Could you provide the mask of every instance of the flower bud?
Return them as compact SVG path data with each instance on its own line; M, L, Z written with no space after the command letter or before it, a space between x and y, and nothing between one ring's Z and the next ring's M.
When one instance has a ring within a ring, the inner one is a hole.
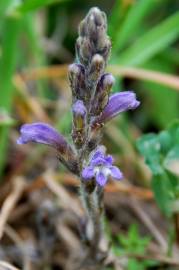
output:
M85 80L85 72L84 67L80 64L71 64L69 67L69 79L72 92L73 100L79 99L83 99L84 98Z
M72 135L75 145L79 148L81 147L84 142L85 138L86 130L86 123L87 111L85 106L82 100L78 100L73 104L72 108L73 118L73 124Z
M92 7L94 8L91 8L89 12L87 17L94 20L95 25L97 26L106 25L106 17L105 13L100 10L100 9L96 7Z
M86 36L87 36L87 25L85 20L83 20L80 22L79 29L79 36L83 37Z
M101 78L97 85L96 92L94 98L93 102L92 100L91 113L93 115L99 115L105 107L106 106L108 102L109 96L110 91L114 83L114 77L110 74L104 74Z
M105 29L105 32L107 27L106 24L106 17L104 13L99 10L99 8L95 7L90 10L86 18L87 25L88 29L88 34L90 38L94 43L98 40L99 34L99 30L101 27Z
M89 80L93 81L91 82L97 81L103 72L104 70L105 64L104 60L102 56L98 54L95 54L92 59L90 67L89 76Z
M90 41L88 37L81 37L81 36L77 39L76 44L76 50L77 56L80 62L84 65L88 65L89 61L91 60L92 52L92 43L91 45Z

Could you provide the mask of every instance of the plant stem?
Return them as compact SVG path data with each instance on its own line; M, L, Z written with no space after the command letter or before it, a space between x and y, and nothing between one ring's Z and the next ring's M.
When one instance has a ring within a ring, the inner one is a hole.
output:
M88 226L91 226L90 231L90 235L87 235L87 239L89 239L90 245L90 253L91 257L95 258L99 257L98 254L100 252L99 248L101 239L102 239L103 235L103 214L104 210L103 203L103 190L97 187L91 192L88 190L84 182L82 180L80 190L81 191L82 201L88 217Z

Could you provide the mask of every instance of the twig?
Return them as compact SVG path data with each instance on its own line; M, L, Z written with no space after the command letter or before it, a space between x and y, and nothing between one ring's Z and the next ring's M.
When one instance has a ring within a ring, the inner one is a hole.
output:
M152 71L138 68L126 67L127 68L117 65L112 65L107 69L115 75L119 75L125 77L137 79L144 80L152 81L163 85L168 86L178 91L179 91L179 77L177 76L167 74L155 71Z
M155 225L151 219L142 208L138 201L135 198L131 197L131 204L130 204L133 209L145 225L151 233L157 242L161 247L161 248L165 253L167 250L167 246L168 248L167 242Z
M175 265L179 266L179 260L173 259L175 258L160 256L162 255L153 255L155 254L147 255L131 254L130 253L125 255L129 257L134 257L138 259L139 260L153 260L166 264Z
M21 252L23 256L23 270L30 270L30 262L28 256L26 252L26 249L24 248L24 244L22 240L19 236L14 229L7 225L6 226L4 232L5 230L5 232L12 241L17 245Z
M3 270L19 270L19 269L4 261L0 261L0 269Z
M113 193L122 192L126 194L131 194L137 198L143 200L153 200L154 197L153 193L150 189L139 187L134 186L130 184L127 184L123 182L116 182L118 183L110 182L112 183L108 183L105 188L105 191L109 193ZM61 174L55 174L53 178L63 184L72 185L77 186L79 183L79 181L72 175L68 173L65 173ZM34 191L35 190L43 188L45 184L43 176L40 176L34 180L32 183L25 188L25 193L29 193Z
M12 211L21 195L24 189L25 185L23 178L19 177L18 177L14 179L14 183L12 192L10 194L6 199L3 204L2 207L0 215L0 239L2 238L5 227L9 217L10 216Z
M48 187L60 200L61 204L66 208L70 208L79 216L81 216L83 213L83 211L79 202L79 201L74 198L68 194L66 190L60 185L54 181L55 177L55 173L54 175L53 172L49 170L43 174L43 177L44 181Z

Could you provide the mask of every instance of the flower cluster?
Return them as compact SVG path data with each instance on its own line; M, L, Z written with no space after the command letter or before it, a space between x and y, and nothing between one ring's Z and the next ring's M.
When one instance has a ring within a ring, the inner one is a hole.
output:
M136 99L136 95L130 91L122 92L110 95L111 89L114 83L114 78L110 73L105 73L105 69L110 52L111 46L110 40L106 33L107 29L106 15L97 8L92 8L84 19L80 24L79 29L79 37L76 43L76 50L77 62L69 66L69 80L72 93L72 134L73 146L70 145L65 138L49 125L42 123L24 124L20 130L21 136L17 142L23 144L30 142L40 143L49 145L55 148L58 153L60 161L71 171L81 177L82 181L86 182L95 178L97 185L104 186L110 176L116 179L122 179L122 174L118 168L112 165L114 159L109 155L105 155L105 151L100 145L101 132L104 124L122 112L134 109L141 104Z

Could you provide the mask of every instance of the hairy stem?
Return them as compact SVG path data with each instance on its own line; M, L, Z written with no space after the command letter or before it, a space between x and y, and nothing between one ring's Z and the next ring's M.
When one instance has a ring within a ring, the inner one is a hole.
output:
M80 189L81 193L82 201L88 217L88 221L87 236L88 241L89 239L90 247L90 253L92 257L98 257L98 252L100 252L99 247L100 249L100 242L103 236L103 221L102 223L103 217L104 208L103 205L103 195L102 197L103 192L101 189L99 193L99 190L97 186L91 193L87 188L85 184L81 180L81 185Z

